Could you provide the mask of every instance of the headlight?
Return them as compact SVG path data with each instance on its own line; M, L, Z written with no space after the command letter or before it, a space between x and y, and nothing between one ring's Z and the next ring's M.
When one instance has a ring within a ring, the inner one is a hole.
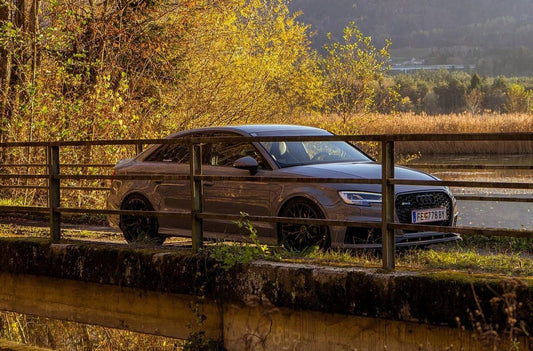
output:
M339 194L343 201L348 204L360 206L370 206L373 204L381 204L382 200L382 195L379 193L362 192L350 191L340 191Z

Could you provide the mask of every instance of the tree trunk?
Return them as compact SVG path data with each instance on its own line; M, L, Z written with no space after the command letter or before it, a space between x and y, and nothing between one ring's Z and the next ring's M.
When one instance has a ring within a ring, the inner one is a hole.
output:
M38 18L40 0L7 0L4 6L0 6L0 25L10 23L16 28L20 29L23 34L23 42L18 42L14 39L8 38L6 46L0 47L0 142L6 141L5 131L6 127L12 116L13 87L18 84L25 84L30 80L34 80L38 62L38 51L36 37L39 25ZM21 54L16 60L14 56L15 48L22 49ZM29 64L31 68L31 72L25 72L24 67Z
M0 142L5 141L4 131L10 116L9 105L9 99L11 82L12 62L12 52L9 47L0 46L0 89L1 93L0 100ZM4 24L12 21L12 3L8 1L5 5L0 7L0 24ZM0 155L0 161L3 161L3 151Z

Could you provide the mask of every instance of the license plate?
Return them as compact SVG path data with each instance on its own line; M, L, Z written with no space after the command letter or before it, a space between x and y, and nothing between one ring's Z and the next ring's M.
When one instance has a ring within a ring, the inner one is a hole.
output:
M446 220L447 218L446 208L435 208L437 209L412 210L412 223L418 223L438 221Z

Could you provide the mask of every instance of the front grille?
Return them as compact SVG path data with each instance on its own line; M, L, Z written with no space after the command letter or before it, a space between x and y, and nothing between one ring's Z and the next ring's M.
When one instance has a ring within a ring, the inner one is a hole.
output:
M444 192L424 192L420 193L411 193L398 195L395 202L397 216L400 222L410 224L412 223L411 210L430 209L444 207L447 209L447 219L442 221L432 222L426 224L445 226L451 225L453 215L452 210L452 202L450 196Z

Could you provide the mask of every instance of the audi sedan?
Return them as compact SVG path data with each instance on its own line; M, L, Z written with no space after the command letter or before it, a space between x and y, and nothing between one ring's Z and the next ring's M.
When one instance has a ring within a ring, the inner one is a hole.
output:
M288 125L246 125L196 129L177 133L166 137L171 138L244 136L249 137L276 137L277 141L257 142L214 141L202 144L202 174L209 176L226 176L223 180L203 181L204 197L203 212L237 215L244 212L252 216L270 216L327 219L360 222L381 222L381 184L333 183L309 182L309 178L375 179L381 178L381 165L351 143L340 141L292 141L284 141L283 137L332 136L328 131L311 127ZM185 212L191 209L190 181L186 180L165 180L164 176L189 175L189 146L185 143L154 145L133 158L120 161L115 167L115 175L150 175L150 180L113 180L107 203L108 209ZM260 240L265 243L280 244L291 250L303 250L314 245L323 248L381 248L381 230L356 224L345 226L311 225L264 222L253 222ZM456 201L447 187L434 186L395 185L395 220L400 223L454 226L457 218ZM123 214L109 216L110 224L121 230L129 243L145 238L160 244L169 236L190 236L191 216L141 216ZM459 240L459 234L428 231L413 231L395 230L395 242L398 247L426 245ZM203 224L205 238L242 240L247 236L235 221L206 219ZM395 178L411 180L438 180L433 176L407 167L395 167ZM230 181L231 176L257 177L257 181ZM297 179L302 182L266 181L268 177Z

